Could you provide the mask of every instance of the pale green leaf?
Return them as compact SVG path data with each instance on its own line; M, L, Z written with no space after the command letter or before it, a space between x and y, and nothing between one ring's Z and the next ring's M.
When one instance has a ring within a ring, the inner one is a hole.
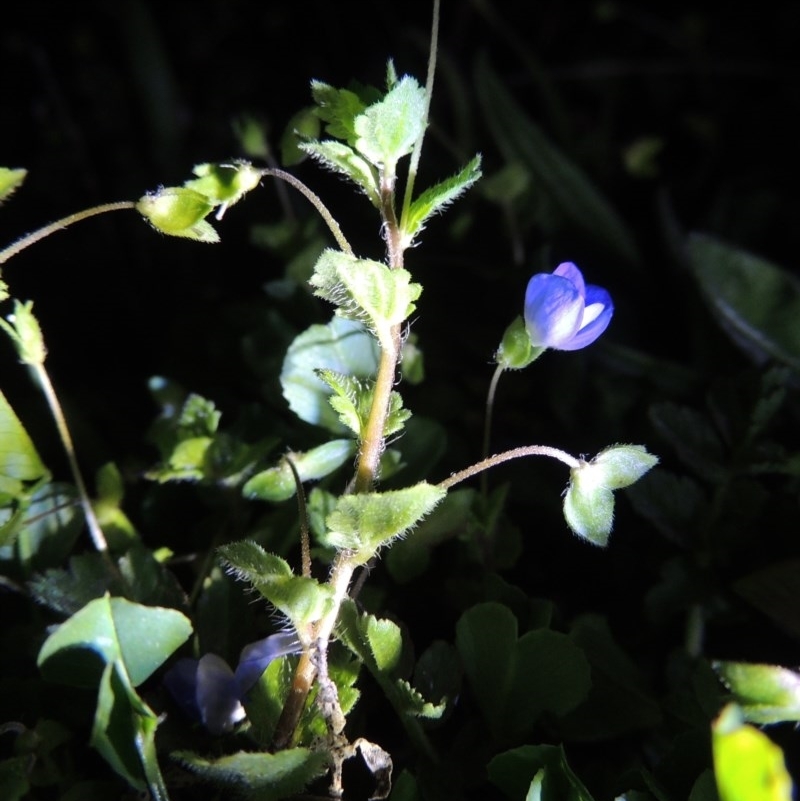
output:
M362 379L373 378L377 369L378 359L378 347L373 337L368 334L361 325L336 316L328 325L313 325L294 340L288 350L284 360L280 378L283 394L293 412L304 421L321 426L338 435L347 431L329 402L332 390L318 375L319 370L326 369L336 373Z
M402 221L403 237L405 243L409 246L431 216L441 212L477 181L481 176L481 156L477 155L457 174L427 189L416 199L411 204L407 218Z
M406 532L432 511L445 496L446 491L435 485L422 482L408 488L380 493L366 493L341 496L326 522L330 531L329 541L337 547L354 551L363 559L368 559L383 546Z
M776 665L725 661L716 661L712 665L717 674L733 695L746 721L757 724L769 724L789 721L796 722L800 721L800 673Z
M426 97L424 88L412 77L404 76L380 101L371 105L354 119L354 130L356 135L355 148L372 163L388 169L392 172L398 160L409 153L424 130L426 123Z
M3 497L16 497L23 493L26 483L39 481L47 476L48 472L25 429L3 394L0 390L0 503L4 502Z
M375 168L349 146L343 143L332 140L305 142L300 144L299 149L311 156L332 171L340 173L351 180L360 187L369 200L376 208L380 208L380 196L378 184L378 178Z
M96 686L98 679L96 672L86 667L92 663L82 652L91 651L105 663L120 662L135 687L148 678L192 633L191 623L183 614L174 609L144 606L122 598L106 596L92 601L62 624L46 639L39 653L38 664L44 676L50 680L77 686Z

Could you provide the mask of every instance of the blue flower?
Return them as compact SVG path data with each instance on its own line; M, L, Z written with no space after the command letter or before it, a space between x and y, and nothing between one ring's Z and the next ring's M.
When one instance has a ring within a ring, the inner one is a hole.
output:
M526 328L534 347L569 351L584 348L596 340L608 326L614 310L610 294L601 287L585 284L582 274L575 264L564 261L551 273L538 273L530 279L526 292L524 314Z
M211 734L218 735L228 733L245 718L246 714L242 701L272 660L285 655L299 653L302 649L294 633L280 632L246 646L242 650L235 673L225 660L213 653L207 653L198 660L189 658L179 659L164 677L164 685L187 716L204 724Z

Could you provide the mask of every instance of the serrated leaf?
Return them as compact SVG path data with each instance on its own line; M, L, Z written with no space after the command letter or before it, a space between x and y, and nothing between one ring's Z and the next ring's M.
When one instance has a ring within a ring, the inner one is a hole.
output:
M427 122L426 96L424 88L412 77L404 76L381 100L369 106L354 119L355 148L372 163L393 172L394 166L400 158L410 153L417 139L422 135Z
M722 328L740 348L760 364L773 359L788 365L795 370L800 369L800 327L796 324L800 316L800 282L786 270L768 261L734 246L702 234L694 234L689 237L687 253L691 270L704 299Z
M97 686L98 674L87 666L92 664L82 652L91 651L105 663L117 662L124 668L134 688L146 680L191 634L192 628L188 619L177 610L159 607L147 607L121 598L106 596L92 601L62 624L45 641L39 653L37 663L46 679L75 686Z
M286 561L276 555L268 553L256 543L245 541L222 546L219 550L220 559L240 578L247 581L290 621L301 638L308 624L318 621L329 610L333 602L333 590L326 584L321 584L314 579L295 575Z
M443 211L481 177L481 156L477 155L457 174L427 189L410 204L408 215L401 223L404 243L407 247L411 245L415 237L422 229L429 218L434 215Z
M363 158L356 153L350 146L343 143L331 140L305 142L300 144L299 149L318 161L329 169L345 176L358 185L376 209L380 207L380 195L376 170Z
M393 326L402 323L415 309L414 302L421 294L421 285L411 282L409 272L402 269L391 269L386 265L376 261L358 258L333 249L326 249L318 259L310 284L315 290L315 294L337 306L337 315L359 322L374 330L379 340L386 349L391 348L391 330Z
M311 96L317 105L317 115L326 123L325 130L329 135L354 145L356 138L354 123L355 118L364 111L367 106L367 101L359 94L349 89L337 89L323 82L315 80L311 82Z
M347 431L328 401L333 391L319 376L318 371L324 369L361 379L373 378L377 369L378 359L378 347L373 337L359 324L335 316L328 325L313 325L294 340L288 350L284 360L280 378L283 394L295 414L306 422L322 426L336 435Z
M374 382L365 380L335 372L331 370L322 369L318 371L319 378L332 389L333 393L329 399L330 406L337 412L342 423L359 438L370 410Z
M533 184L543 192L560 216L577 230L582 231L597 242L605 245L623 261L637 264L639 257L633 237L616 213L580 169L555 147L536 124L528 117L484 58L480 58L476 72L476 88L488 123L503 155L509 162L521 162L530 170Z
M7 200L23 182L27 174L27 170L23 169L13 169L4 167L0 167L0 204Z
M304 748L291 748L273 754L241 752L211 760L187 751L173 752L172 757L190 771L205 779L239 794L250 801L276 801L298 793L327 770L327 756L324 750L316 751Z
M436 505L445 497L446 491L425 481L408 488L380 493L365 493L341 496L326 522L330 532L329 541L337 547L355 551L359 558L366 560L394 538L402 535L433 510Z

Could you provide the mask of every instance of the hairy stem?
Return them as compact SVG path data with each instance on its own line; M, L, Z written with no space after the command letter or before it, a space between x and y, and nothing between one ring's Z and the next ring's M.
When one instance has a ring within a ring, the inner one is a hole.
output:
M531 456L546 456L557 459L571 468L575 468L580 465L581 461L562 450L548 446L540 445L530 445L516 448L494 455L452 475L436 485L443 489L449 489L467 479L509 460Z
M305 184L290 173L276 168L268 168L263 171L263 175L278 178L288 183L306 197L318 211L330 230L341 250L349 255L353 255L353 250L342 232L340 227L331 213L318 196Z
M487 396L484 426L484 430L481 457L486 459L489 455L492 422L495 396L499 380L504 371L504 367L500 364L498 364L491 379ZM484 473L481 477L481 490L484 497L488 494L488 474Z
M126 209L134 209L136 204L131 201L122 201L100 205L75 213L49 224L26 235L4 249L0 253L0 264L5 263L11 258L35 243L60 230L65 229L75 223L107 212Z

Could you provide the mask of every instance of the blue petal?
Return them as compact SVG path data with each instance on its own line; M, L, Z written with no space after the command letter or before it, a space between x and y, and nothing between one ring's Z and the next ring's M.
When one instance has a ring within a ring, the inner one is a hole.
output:
M241 653L239 663L236 669L234 679L236 683L239 698L243 697L259 679L271 661L279 657L294 653L299 653L303 650L294 632L281 632L269 636L244 647Z
M614 309L613 302L610 295L605 289L589 284L586 288L586 300L584 318L579 329L569 341L561 345L558 349L568 351L581 349L593 343L607 328L613 315Z
M567 278L558 275L541 273L535 275L530 279L526 292L524 315L526 325L533 347L559 348L564 342L568 342L577 331L583 318L584 300L581 288Z
M575 285L582 296L585 296L586 290L583 276L579 268L573 262L562 262L552 273L565 278Z
M226 662L216 654L210 653L203 656L198 662L197 675L197 703L203 723L212 734L221 734L231 731L236 723L240 722L245 716L245 712L239 700L233 672Z

